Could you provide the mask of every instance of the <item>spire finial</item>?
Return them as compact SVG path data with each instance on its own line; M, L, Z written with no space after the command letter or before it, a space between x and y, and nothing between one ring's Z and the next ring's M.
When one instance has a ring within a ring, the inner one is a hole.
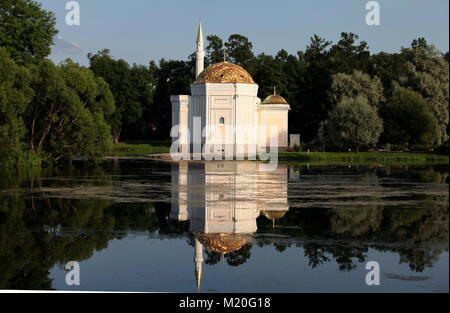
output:
M223 54L223 61L226 62L227 62L227 53L226 49L224 49Z
M202 42L203 42L203 33L202 28L201 19L199 19L199 23L197 37L197 43Z
M276 95L276 87L274 84L273 91L274 89L273 94Z

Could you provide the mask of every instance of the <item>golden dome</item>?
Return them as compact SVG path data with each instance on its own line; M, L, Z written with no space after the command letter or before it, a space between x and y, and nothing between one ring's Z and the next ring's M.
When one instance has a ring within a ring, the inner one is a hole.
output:
M275 95L271 95L264 99L261 104L288 104L286 100L282 97L278 95L274 94Z
M287 211L269 210L267 210L262 212L264 216L266 216L268 219L273 220L279 219L283 217L286 213Z
M211 65L206 69L200 73L197 79L194 83L196 84L207 83L238 83L255 84L250 74L246 70L239 66L235 64L229 63L225 61Z
M248 238L245 237L238 234L211 234L197 233L197 238L201 244L210 250L222 254L226 254L235 251L239 250L248 243Z

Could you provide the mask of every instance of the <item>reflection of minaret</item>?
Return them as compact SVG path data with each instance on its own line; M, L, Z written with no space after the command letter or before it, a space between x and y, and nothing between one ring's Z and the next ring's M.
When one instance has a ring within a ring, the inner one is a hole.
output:
M200 288L200 286L202 274L203 252L203 247L202 245L196 237L195 239L195 253L194 257L195 269L195 274L197 285L198 291Z

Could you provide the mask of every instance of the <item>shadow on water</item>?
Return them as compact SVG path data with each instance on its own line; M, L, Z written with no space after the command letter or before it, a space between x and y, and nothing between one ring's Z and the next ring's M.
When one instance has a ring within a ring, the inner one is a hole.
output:
M225 263L232 267L243 265L251 258L254 247L273 247L273 253L281 253L290 248L302 248L311 270L331 261L336 262L339 271L353 271L358 263L366 261L369 249L398 254L400 263L408 264L411 272L418 273L434 266L443 252L448 250L448 166L387 167L363 166L297 166L280 165L275 172L265 171L264 164L253 162L183 162L175 164L134 160L112 160L98 165L81 162L64 169L42 169L0 170L0 289L52 289L51 269L73 260L81 261L91 259L94 252L108 249L109 241L122 239L134 233L144 233L159 239L184 238L192 248L197 285L202 279L202 266Z

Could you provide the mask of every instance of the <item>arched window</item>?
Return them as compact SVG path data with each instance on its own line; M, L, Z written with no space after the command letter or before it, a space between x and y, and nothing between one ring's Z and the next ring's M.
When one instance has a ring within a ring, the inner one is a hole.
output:
M225 121L224 117L221 117L219 120L219 124L222 125L226 124L225 123Z

